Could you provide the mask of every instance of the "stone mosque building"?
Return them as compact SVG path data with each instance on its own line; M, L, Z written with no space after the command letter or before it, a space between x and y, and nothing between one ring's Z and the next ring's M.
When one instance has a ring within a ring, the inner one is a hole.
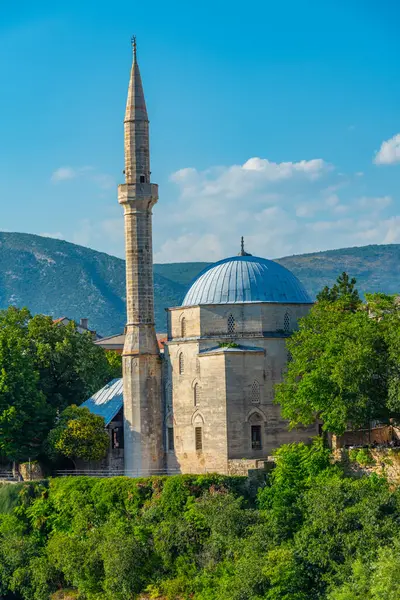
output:
M107 425L123 420L124 469L127 475L146 475L165 472L198 473L208 472L243 473L250 468L261 467L274 450L283 443L308 439L316 433L315 428L289 431L278 406L274 404L274 385L281 381L288 359L285 340L296 327L298 319L308 312L312 303L302 284L290 271L273 261L253 256L244 250L243 238L239 255L224 259L206 268L194 281L180 306L167 309L168 338L161 354L155 331L152 254L152 211L158 200L158 186L150 181L149 122L134 41L132 65L124 125L125 159L125 183L118 186L118 200L124 210L125 231L127 320L123 356L123 380L110 383L112 393L102 390L86 403L95 413L108 414Z

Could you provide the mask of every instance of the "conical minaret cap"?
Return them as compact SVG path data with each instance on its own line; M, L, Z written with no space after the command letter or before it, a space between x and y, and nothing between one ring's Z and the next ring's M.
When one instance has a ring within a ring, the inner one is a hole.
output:
M125 121L148 121L148 117L141 78L140 72L137 60L136 39L135 37L132 38L133 58L128 93L125 117Z

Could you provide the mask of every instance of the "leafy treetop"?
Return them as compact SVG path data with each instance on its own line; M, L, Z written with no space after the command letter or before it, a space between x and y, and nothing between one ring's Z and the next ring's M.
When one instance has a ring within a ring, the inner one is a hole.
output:
M15 461L21 461L38 457L43 450L43 443L54 424L58 414L71 404L79 404L112 379L121 376L121 357L108 353L94 344L90 334L78 332L74 323L63 326L56 326L50 317L39 315L33 317L26 308L20 309L11 306L8 310L0 311L0 455Z
M105 457L109 446L109 438L106 431L103 417L91 413L88 408L71 405L62 412L55 428L50 431L48 438L48 445L51 453L56 454L60 454L71 459L81 459L86 461L99 460Z
M340 305L349 309L354 310L361 304L361 300L358 291L355 286L357 282L355 278L350 278L346 272L343 272L337 279L336 283L330 288L326 285L322 291L317 294L317 301L321 302L338 303L340 300Z
M277 386L276 402L280 402L283 416L290 420L291 426L310 424L317 418L323 422L324 429L340 435L349 427L353 428L369 426L370 421L387 422L391 419L400 420L400 313L396 296L368 295L366 304L361 303L354 281L343 274L334 290L324 291L310 311L299 323L299 329L286 343L292 359L288 366L283 383Z

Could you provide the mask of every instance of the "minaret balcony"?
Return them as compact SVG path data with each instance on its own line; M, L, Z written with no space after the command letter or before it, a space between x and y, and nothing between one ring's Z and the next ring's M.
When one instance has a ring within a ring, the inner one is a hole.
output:
M143 202L148 208L156 204L158 197L158 185L150 183L127 183L118 185L118 202L121 204L141 205Z

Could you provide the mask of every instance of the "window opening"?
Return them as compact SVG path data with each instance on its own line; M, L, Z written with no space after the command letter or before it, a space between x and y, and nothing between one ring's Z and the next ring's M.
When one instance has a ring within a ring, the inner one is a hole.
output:
M145 177L144 175L140 175L140 183L145 183Z
M284 320L284 332L286 333L290 332L291 329L290 316L288 313L285 313Z
M168 449L169 451L173 451L174 449L174 432L173 427L169 426L167 429L167 437Z
M201 451L203 447L202 432L202 427L195 427L195 447L196 451Z
M251 399L252 403L260 403L260 387L257 381L254 381L252 385L251 392Z
M262 448L261 429L261 425L252 425L251 428L251 439L252 449L256 450L260 450Z
M227 322L228 335L229 334L234 334L236 330L236 326L235 319L231 313L228 317Z
M181 336L182 338L186 337L186 320L184 316L181 321Z
M123 428L121 427L115 427L112 431L112 448L115 449L121 449L124 447L123 440Z
M184 372L184 360L183 353L180 353L179 356L179 373L181 376Z
M200 388L198 383L197 382L194 386L193 392L194 396L194 406L198 406L200 402Z

